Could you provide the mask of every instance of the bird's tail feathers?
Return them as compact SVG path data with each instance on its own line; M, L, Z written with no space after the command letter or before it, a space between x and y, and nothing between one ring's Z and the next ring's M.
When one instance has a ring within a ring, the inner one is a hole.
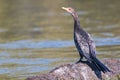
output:
M97 70L101 70L103 73L107 72L111 72L104 64L95 57L94 56L92 63L96 65L95 66L99 69Z

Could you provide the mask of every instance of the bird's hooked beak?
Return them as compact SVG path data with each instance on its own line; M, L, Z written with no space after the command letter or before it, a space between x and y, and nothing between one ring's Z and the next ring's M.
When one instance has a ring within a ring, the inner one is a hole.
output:
M65 8L67 7L62 7L62 9L66 11L72 15L73 17L74 15L74 11L71 7Z
M68 8L62 7L62 9L68 11L69 12Z

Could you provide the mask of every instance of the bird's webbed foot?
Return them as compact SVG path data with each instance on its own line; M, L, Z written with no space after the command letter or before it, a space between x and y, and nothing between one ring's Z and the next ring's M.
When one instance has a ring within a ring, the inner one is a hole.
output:
M76 62L76 64L80 63L82 60L80 58L80 60Z
M80 58L79 61L76 62L76 64L81 63L79 62L84 63L85 63L87 62L82 59L84 58Z
M79 60L79 61L76 62L76 64L82 62L83 62L81 57Z

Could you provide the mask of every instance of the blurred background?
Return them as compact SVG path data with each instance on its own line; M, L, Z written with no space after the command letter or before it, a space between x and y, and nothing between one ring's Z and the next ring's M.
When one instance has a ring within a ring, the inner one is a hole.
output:
M3 80L11 80L9 79L16 80L22 80L30 76L38 75L42 73L46 73L48 72L55 67L56 67L62 64L69 63L75 63L78 59L79 61L79 56L74 44L73 37L73 20L72 16L65 11L61 9L62 6L66 7L70 6L74 8L77 12L78 13L82 28L91 34L93 38L95 41L97 48L97 55L100 59L105 58L120 58L120 0L50 0L0 0L0 79Z

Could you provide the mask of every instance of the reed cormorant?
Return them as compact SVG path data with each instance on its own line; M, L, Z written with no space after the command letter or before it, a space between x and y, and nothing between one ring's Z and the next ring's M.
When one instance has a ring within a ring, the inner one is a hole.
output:
M75 44L80 56L80 60L76 63L82 62L83 58L83 57L91 64L92 64L97 67L97 69L103 72L103 73L107 72L111 72L110 71L102 62L97 59L96 54L96 47L94 42L89 33L88 33L84 30L81 28L79 18L78 20L78 16L74 9L70 7L64 8L66 7L62 7L62 9L66 10L68 12L73 16L74 22L74 40Z

